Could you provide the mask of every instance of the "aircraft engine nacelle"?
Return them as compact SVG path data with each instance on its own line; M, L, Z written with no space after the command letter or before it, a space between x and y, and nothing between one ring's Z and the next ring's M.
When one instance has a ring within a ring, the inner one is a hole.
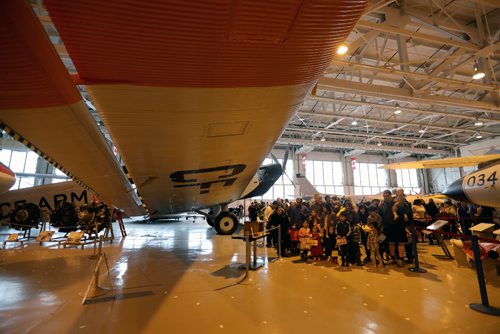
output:
M78 214L76 208L73 203L65 202L58 205L52 212L50 216L50 224L56 228L60 228L60 231L65 232L72 231L76 231L78 225L79 219Z
M453 182L443 193L450 198L460 201L466 201L480 205L496 208L500 207L500 187L499 183L500 173L500 163L493 164L495 165L480 169L460 179Z
M79 221L80 228L82 231L90 235L93 233L98 233L104 229L110 222L110 210L108 206L101 202L93 202L88 205L83 206L80 210L79 215L80 223Z
M10 227L14 229L21 230L27 230L33 228L37 228L42 216L42 212L40 208L36 204L30 203L22 203L15 208L10 215Z

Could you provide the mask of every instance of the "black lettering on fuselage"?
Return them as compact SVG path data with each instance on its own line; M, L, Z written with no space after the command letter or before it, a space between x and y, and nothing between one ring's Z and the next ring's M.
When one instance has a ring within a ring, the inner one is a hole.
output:
M234 165L230 165L193 170L179 171L173 173L169 176L172 182L181 183L181 184L174 185L174 188L180 188L198 186L200 187L200 194L205 194L209 193L211 185L215 183L223 183L224 188L225 187L232 185L237 179L236 175L240 174L247 166L243 164L238 164Z
M67 201L67 197L66 194L56 194L58 195L54 195L54 207L57 207L58 202L59 203L63 203Z
M52 211L52 208L46 198L42 196L40 199L38 206L43 210L45 207L48 211Z
M62 203L68 201L68 195L70 198L70 202L73 203L88 204L88 200L87 191L83 190L80 194L73 192L69 194L64 194L64 193L53 195L53 206L51 204L49 200L43 196L41 196L37 204L44 211L52 211L53 207L55 207L57 207L57 203ZM12 206L10 202L0 203L0 219L6 218L10 215L11 211L19 205L28 202L24 199L15 201Z
M72 192L70 198L71 196L71 203L80 202L82 202L82 199L84 204L88 204L87 191L85 190L83 190L79 198L76 193Z

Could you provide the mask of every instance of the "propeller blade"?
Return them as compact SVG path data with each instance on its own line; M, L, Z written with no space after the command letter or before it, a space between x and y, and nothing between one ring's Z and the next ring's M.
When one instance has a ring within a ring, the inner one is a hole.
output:
M275 163L280 165L283 173L290 181L292 184L293 185L295 186L295 184L292 179L286 172L284 166L287 166L284 164L282 165L277 158L273 153L270 153L270 154L272 158ZM284 159L285 163L288 158L288 148L286 152L285 151L285 155Z
M284 155L283 167L283 171L287 170L286 169L288 158L289 154L290 146L287 146L287 148Z
M286 173L284 169L283 168L283 173L290 181L293 186L295 186L295 184L292 178Z
M276 156L272 153L270 153L271 156L273 160L276 164L280 164L281 165L279 161ZM283 166L282 167L283 169Z

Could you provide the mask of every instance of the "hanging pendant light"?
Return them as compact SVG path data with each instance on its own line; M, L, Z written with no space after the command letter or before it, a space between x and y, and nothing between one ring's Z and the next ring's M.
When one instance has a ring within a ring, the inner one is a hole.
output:
M481 70L477 62L473 65L473 73L472 77L474 80L478 80L483 78L485 77L485 73Z

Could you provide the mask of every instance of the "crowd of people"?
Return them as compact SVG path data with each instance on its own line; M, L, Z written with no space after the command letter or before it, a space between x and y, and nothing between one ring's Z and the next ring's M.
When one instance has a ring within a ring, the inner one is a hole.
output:
M325 196L324 200L317 194L311 202L306 202L299 198L294 201L278 199L270 204L254 201L247 210L251 221L263 220L270 231L267 241L267 247L275 247L281 239L281 256L300 256L300 260L317 262L325 260L344 267L369 264L376 268L391 264L401 266L414 260L412 241L427 238L430 244L435 243L431 235L417 232L438 219L446 219L450 221L448 232L470 234L469 228L476 222L493 222L493 208L479 207L460 202L457 206L448 200L437 205L431 197L427 203L421 199L415 199L411 204L407 199L402 189L397 189L394 194L389 190L383 191L383 198L360 202L355 204L352 200L335 196ZM281 226L281 238L278 237L277 226ZM412 225L417 228L412 230Z

